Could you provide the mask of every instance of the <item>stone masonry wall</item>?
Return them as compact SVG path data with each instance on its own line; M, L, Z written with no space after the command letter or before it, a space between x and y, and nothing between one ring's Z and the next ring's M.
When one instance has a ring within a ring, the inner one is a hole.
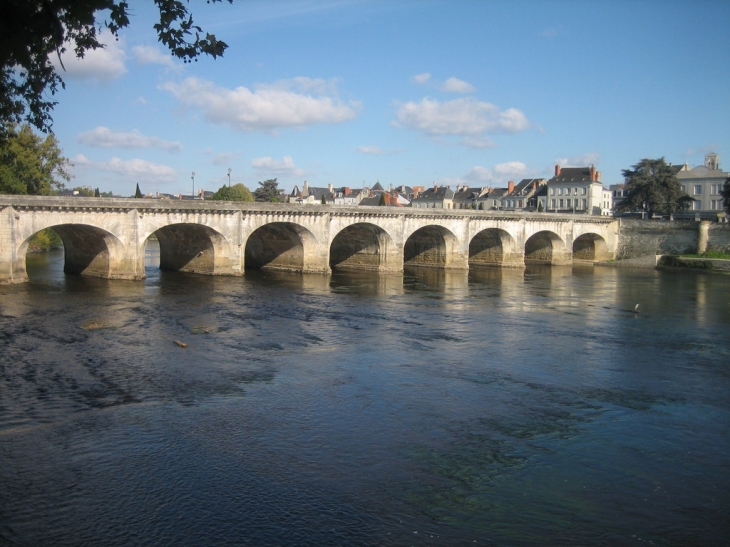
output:
M620 260L649 255L672 254L688 254L697 252L698 238L700 223L693 221L670 221L627 219L621 218L616 259ZM708 251L730 252L730 225L713 223L709 228Z

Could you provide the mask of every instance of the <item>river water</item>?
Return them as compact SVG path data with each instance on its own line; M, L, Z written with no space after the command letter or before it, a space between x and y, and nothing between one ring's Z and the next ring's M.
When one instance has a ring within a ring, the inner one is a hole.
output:
M145 282L112 281L62 275L62 253L29 256L30 284L0 287L0 545L109 546L151 545L222 546L695 545L726 545L730 527L730 276L686 271L629 271L607 268L529 267L525 270L488 270L454 274L435 271L409 271L404 275L342 273L324 276L249 271L243 279L158 272L153 251Z

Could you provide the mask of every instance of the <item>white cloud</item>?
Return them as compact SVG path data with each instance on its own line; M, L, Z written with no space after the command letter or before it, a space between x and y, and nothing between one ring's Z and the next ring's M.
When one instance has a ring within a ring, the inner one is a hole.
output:
M141 159L124 160L114 157L105 162L95 162L90 160L80 153L71 160L74 166L86 169L95 169L113 173L121 176L133 182L145 182L164 183L173 182L176 178L176 171L171 167L165 165L157 164Z
M475 91L475 89L472 85L465 81L459 79L452 77L446 80L441 86L441 90L454 93L471 93Z
M226 152L215 154L212 160L212 164L219 166L230 166L230 164L235 158L239 154L232 152Z
M136 130L129 132L113 132L108 128L103 126L99 126L94 129L77 135L77 141L86 145L105 148L123 148L127 149L146 148L160 148L169 152L174 153L180 152L182 148L179 142L166 141L157 137L144 136Z
M495 165L492 169L481 166L475 166L462 176L451 178L443 178L435 182L441 186L445 185L453 187L465 185L472 187L482 187L486 186L495 187L506 187L508 181L511 180L518 182L524 178L532 178L538 176L537 172L522 162L517 161L513 161Z
M251 162L252 167L258 172L268 177L302 177L305 173L303 169L296 167L291 156L285 156L281 161L268 157L255 158Z
M423 73L413 76L411 79L412 82L417 84L422 85L426 83L430 80L432 74L428 73Z
M595 152L589 152L582 155L578 155L570 157L557 158L554 163L560 165L563 167L584 167L590 165L597 165L600 159L600 155Z
M419 103L413 102L398 105L396 115L397 125L405 126L422 132L429 136L455 135L460 136L475 136L487 133L498 133L503 132L514 133L522 131L528 128L530 124L525 115L520 111L513 108L505 110L501 110L495 105L470 98L462 98L444 102L424 97Z
M83 58L77 58L74 52L74 45L67 43L63 44L67 51L61 56L62 64L56 55L51 55L51 60L54 66L61 75L74 79L85 80L94 80L107 83L119 77L127 72L125 64L125 53L122 41L118 41L108 32L104 32L99 35L99 40L106 47L86 51Z
M169 82L161 87L173 94L183 105L200 108L207 120L213 123L229 125L238 130L274 132L281 127L300 127L316 124L333 124L346 122L354 118L359 107L358 103L345 104L336 96L335 82L305 78L296 78L292 80L284 80L252 91L245 87L230 89L219 87L211 82L195 78L187 78L180 84Z
M172 56L153 46L134 46L132 50L138 62L142 64L157 64L162 65L168 68L177 69L182 69L181 65L175 63Z
M491 139L484 137L474 137L470 136L462 139L458 142L470 148L478 149L482 149L493 148L497 146Z
M384 150L377 146L358 146L355 151L360 154L371 155L391 155L398 154L402 153L403 149L396 149L388 151Z
M370 155L383 155L387 154L379 147L377 146L358 146L356 150L358 153Z

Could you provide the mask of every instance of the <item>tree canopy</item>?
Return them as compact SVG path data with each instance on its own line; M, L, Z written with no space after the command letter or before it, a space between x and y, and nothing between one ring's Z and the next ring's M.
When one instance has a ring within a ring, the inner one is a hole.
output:
M722 195L724 199L724 206L727 213L730 214L730 177L728 177L723 186Z
M27 125L23 125L18 128L10 126L6 127L6 139L0 139L0 194L20 194L49 195L53 189L60 189L64 187L64 181L69 181L71 177L69 170L70 164L67 158L63 156L57 140L52 133L44 138L40 137Z
M1 0L0 5L0 120L16 125L24 119L39 130L49 133L52 123L51 111L57 103L47 98L47 94L53 95L65 84L50 59L71 49L77 57L83 58L87 51L105 47L99 40L99 33L106 28L116 37L121 29L130 25L128 0ZM228 45L195 25L184 0L153 0L159 10L159 22L154 25L159 41L165 45L173 55L189 63L201 54L217 57L223 54ZM224 0L206 0L215 3Z
M256 202L278 202L280 198L280 191L278 188L278 183L276 178L272 179L268 179L262 182L259 182L260 187L254 191L254 197Z
M233 201L254 202L254 196L246 186L240 182L230 187L224 185L209 198L209 200Z
M693 200L684 193L672 167L666 163L663 157L659 159L643 159L629 169L621 171L626 180L627 198L615 208L619 211L633 211L637 210L645 212L650 219L655 214L670 215L677 211L688 209Z

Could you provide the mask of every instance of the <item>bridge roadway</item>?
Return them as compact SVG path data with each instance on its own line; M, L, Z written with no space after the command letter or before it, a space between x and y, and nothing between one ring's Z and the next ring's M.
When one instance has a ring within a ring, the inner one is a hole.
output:
M405 264L454 269L486 266L523 267L527 261L563 265L579 260L604 260L616 257L619 223L611 217L535 213L380 207L339 207L320 205L101 198L73 198L0 195L0 283L27 282L25 260L30 238L42 229L53 228L64 242L65 272L115 279L143 279L145 275L145 248L150 236L156 236L160 246L160 268L213 275L241 276L246 268L266 268L304 272L330 272L334 268L365 269L386 272L401 272Z

